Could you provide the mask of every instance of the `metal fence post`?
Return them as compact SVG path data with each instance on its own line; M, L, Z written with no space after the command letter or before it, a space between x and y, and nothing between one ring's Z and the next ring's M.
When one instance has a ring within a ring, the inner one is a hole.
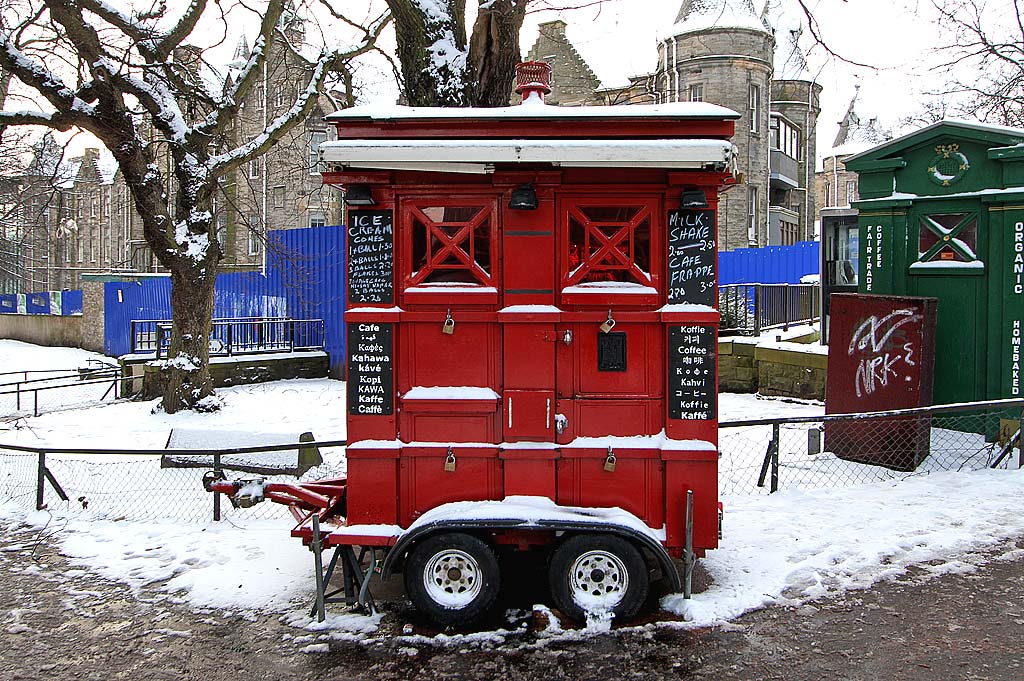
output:
M227 355L230 356L232 355L233 337L233 323L227 323L227 344Z
M1024 408L1022 408L1019 424L1018 437L1017 441L1018 447L1018 468L1024 468Z
M777 422L773 424L773 432L772 436L774 445L771 457L771 472L770 493L774 493L778 491L779 485L779 461L780 439L781 424Z
M215 493L213 496L213 521L221 521L221 494ZM213 466L215 474L221 473L221 455L218 451L213 454Z
M44 488L46 476L46 457L45 452L40 451L38 455L37 472L36 506L36 510L42 510L45 508L44 493Z
M789 322L792 315L791 302L791 287L787 283L783 288L783 299L784 315L783 330L788 331Z
M760 335L761 325L761 299L762 291L761 286L754 284L754 335L756 336Z

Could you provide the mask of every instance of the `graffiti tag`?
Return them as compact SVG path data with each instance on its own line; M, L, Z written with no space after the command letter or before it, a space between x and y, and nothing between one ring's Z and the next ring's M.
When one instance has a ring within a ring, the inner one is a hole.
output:
M913 313L913 309L899 309L881 318L873 315L863 320L853 333L848 350L849 356L862 355L858 363L855 375L855 390L858 397L871 394L881 387L887 386L899 376L898 366L901 361L908 366L915 366L913 342L905 342L900 345L899 340L904 340L904 332L897 334L898 330L907 324L921 320L923 315Z

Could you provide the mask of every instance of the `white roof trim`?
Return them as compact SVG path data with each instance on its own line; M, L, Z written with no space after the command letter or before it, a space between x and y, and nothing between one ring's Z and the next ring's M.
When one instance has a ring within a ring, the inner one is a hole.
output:
M730 141L710 139L660 140L553 140L531 139L501 140L481 139L459 140L384 139L380 140L341 140L321 143L320 155L323 162L363 168L398 169L445 169L451 172L487 172L495 163L547 163L570 167L644 167L698 169L711 165L730 170L735 162L736 149Z

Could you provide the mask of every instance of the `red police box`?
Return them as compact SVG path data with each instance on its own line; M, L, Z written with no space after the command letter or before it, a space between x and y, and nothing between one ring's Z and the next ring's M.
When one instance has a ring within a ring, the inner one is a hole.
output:
M931 405L932 395L937 299L932 298L847 294L832 294L831 301L830 341L826 401L826 414L871 412L903 409ZM825 422L825 448L843 459L905 471L914 470L930 453L930 420L925 416L902 416Z
M717 210L719 189L732 182L734 112L704 103L618 107L552 107L531 94L520 106L491 109L350 108L330 115L339 139L321 146L325 181L346 194L348 251L346 318L348 326L348 523L408 526L425 512L452 501L499 501L512 494L545 497L564 507L623 507L663 537L668 551L680 556L684 542L686 491L694 491L694 549L698 554L717 545Z

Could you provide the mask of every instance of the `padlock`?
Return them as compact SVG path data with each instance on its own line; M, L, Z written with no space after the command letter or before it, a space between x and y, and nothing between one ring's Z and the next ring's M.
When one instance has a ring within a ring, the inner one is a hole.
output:
M444 463L444 472L455 472L456 468L456 460L455 456L451 447L449 447L447 456Z
M611 310L609 310L607 320L599 326L600 330L604 333L608 333L615 327L616 323L612 316Z
M607 472L614 472L616 467L616 458L613 452L611 447L609 447L608 452L605 463L603 469Z
M443 324L442 329L443 334L449 335L453 335L454 331L455 323L453 319L449 310L446 316L446 318Z

